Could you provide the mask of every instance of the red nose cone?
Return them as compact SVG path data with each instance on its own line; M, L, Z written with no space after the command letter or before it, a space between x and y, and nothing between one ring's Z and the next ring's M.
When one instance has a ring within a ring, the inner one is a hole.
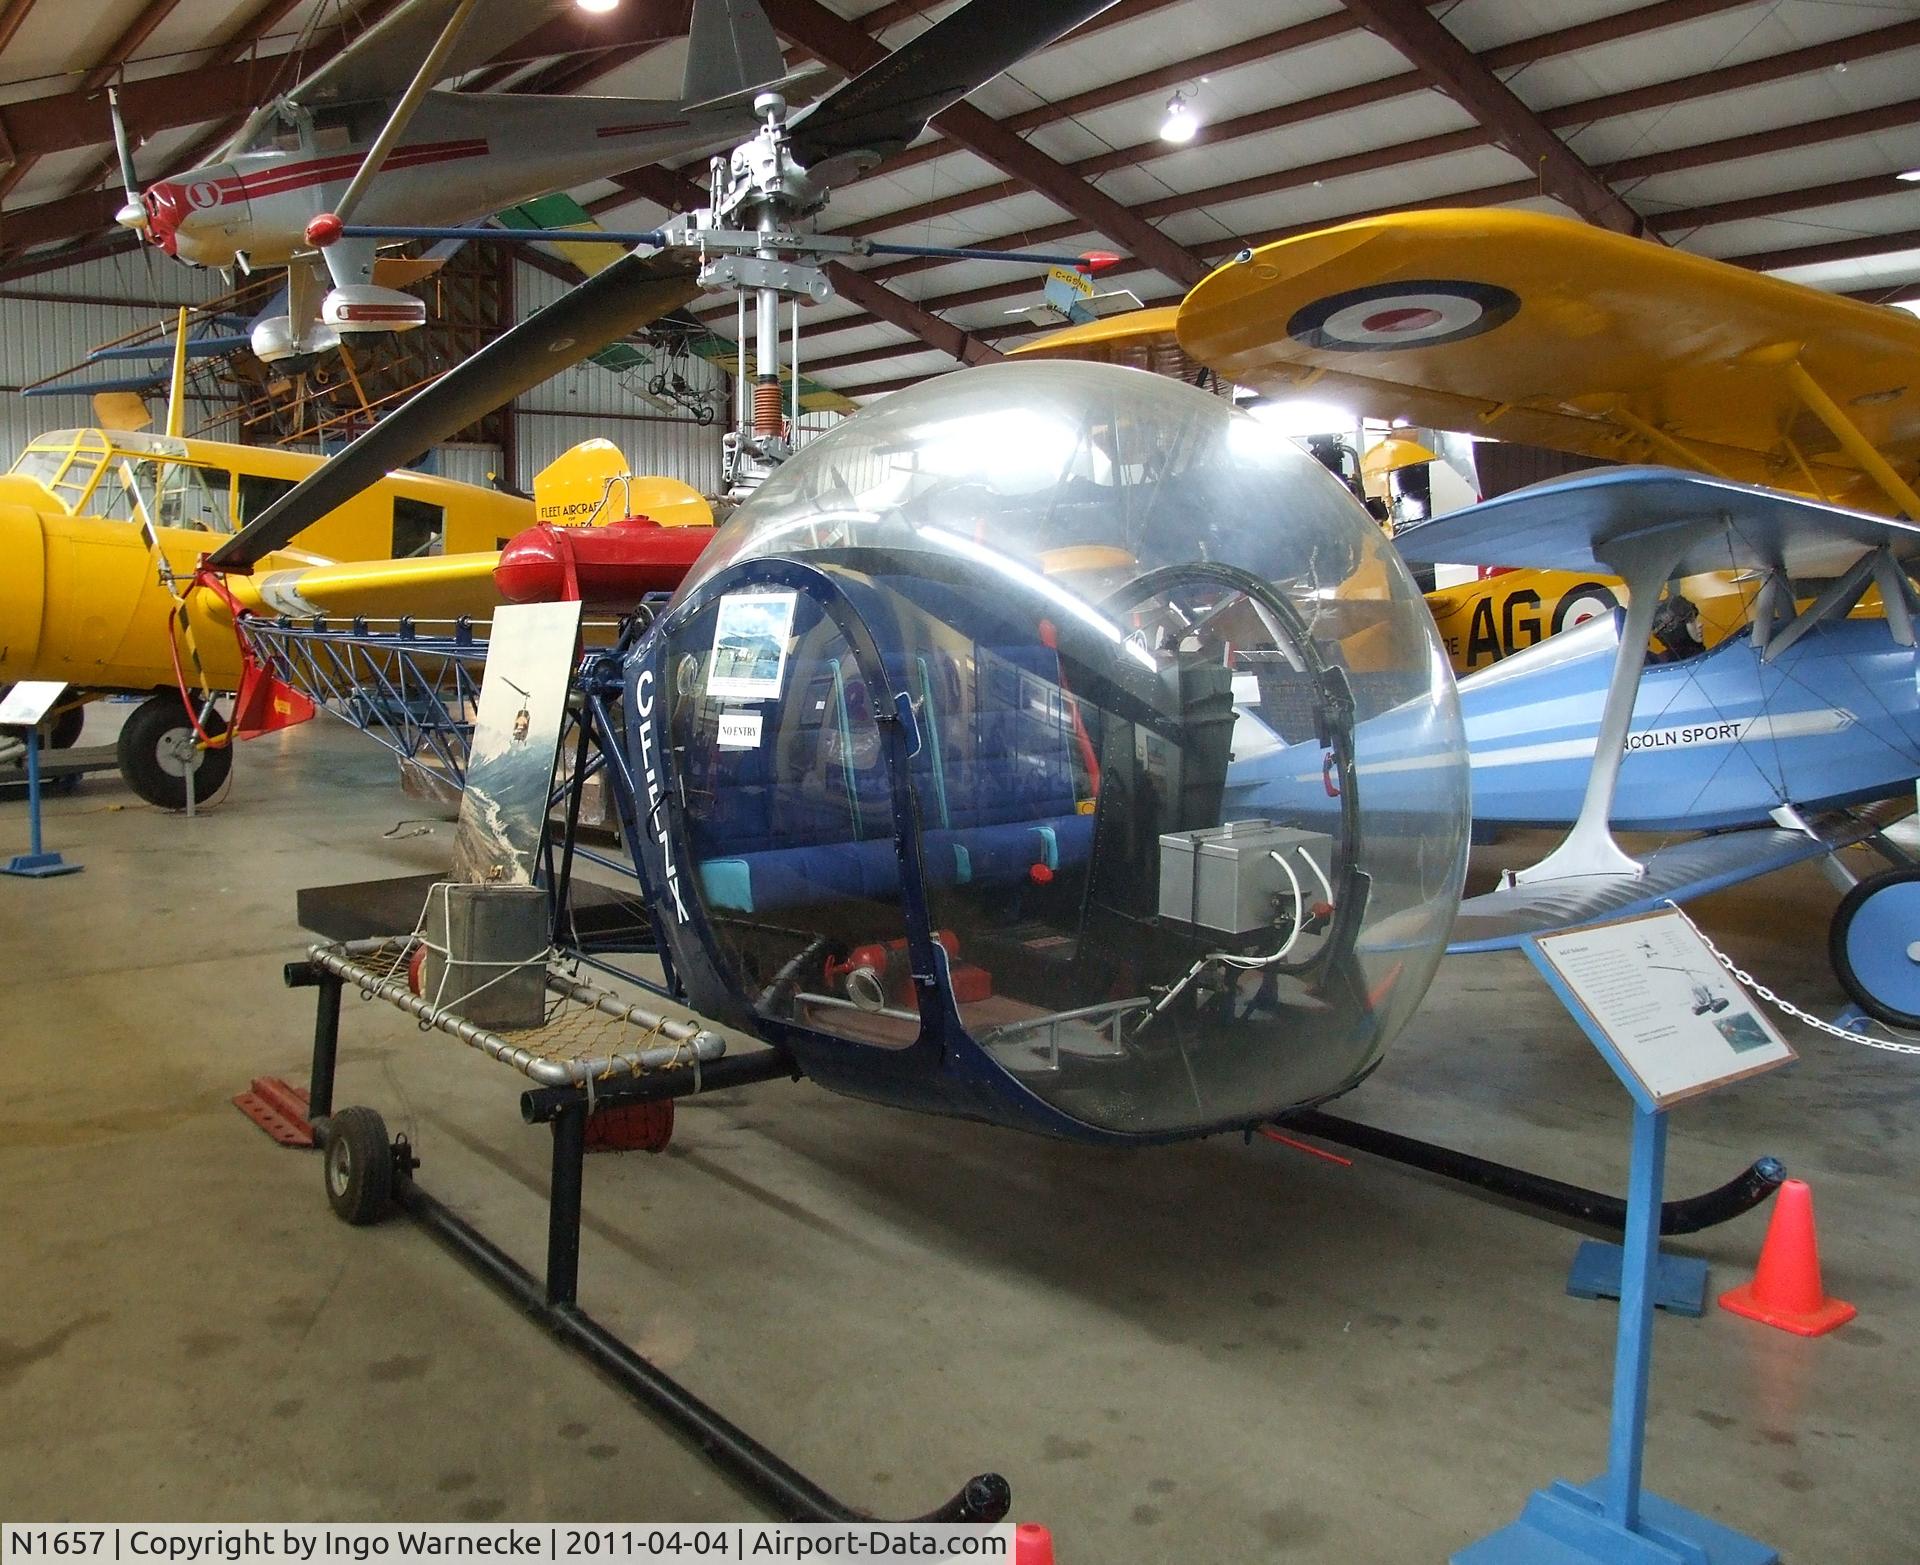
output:
M169 181L156 184L145 193L144 202L148 216L146 238L168 255L177 255L177 231L187 209L182 189Z
M1095 275L1110 269L1119 263L1122 258L1118 253L1103 251L1084 252L1077 269L1090 276Z
M517 603L567 601L578 597L590 607L624 612L636 606L648 592L675 590L714 533L709 527L663 527L642 516L602 526L566 527L542 524L518 534L507 543L494 570L494 581L507 601Z
M334 213L326 212L316 216L306 225L305 236L308 242L318 248L324 248L338 241L342 236L344 225L342 219Z

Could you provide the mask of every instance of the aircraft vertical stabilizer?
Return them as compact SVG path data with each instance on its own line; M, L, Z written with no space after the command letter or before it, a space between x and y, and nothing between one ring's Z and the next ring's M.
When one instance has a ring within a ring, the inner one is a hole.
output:
M700 103L780 80L786 68L776 36L757 0L695 0L689 32L689 49L681 97L685 103Z

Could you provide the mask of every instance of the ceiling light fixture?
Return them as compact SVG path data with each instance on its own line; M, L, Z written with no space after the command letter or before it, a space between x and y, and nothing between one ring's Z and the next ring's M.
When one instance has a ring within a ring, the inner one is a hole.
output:
M575 0L578 8L589 13L600 14L612 12L618 8L620 0Z
M1920 182L1920 167L1897 174L1897 178L1906 182Z
M1166 114L1159 132L1160 138L1170 143L1183 144L1193 140L1202 123L1185 91L1176 91L1166 104Z

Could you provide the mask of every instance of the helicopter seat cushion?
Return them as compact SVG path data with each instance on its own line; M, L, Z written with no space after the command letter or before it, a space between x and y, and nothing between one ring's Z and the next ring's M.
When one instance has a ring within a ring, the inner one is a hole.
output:
M1091 851L1093 818L1078 813L1072 753L1074 737L1059 689L1058 659L1051 649L1039 645L979 649L973 711L955 714L938 673L923 655L909 667L889 660L889 680L914 695L923 734L909 765L921 820L921 863L929 886L1010 885L1026 879L1039 864L1055 872L1083 863ZM715 907L746 912L801 907L844 898L898 900L902 890L888 818L884 772L856 773L851 796L843 767L823 759L801 783L772 783L771 747L723 753L710 775L701 839L727 851L700 860L702 889ZM807 692L800 718L823 733L836 719L830 664L826 676L803 682L796 668L794 689Z
M893 840L888 840L846 841L765 850L703 860L699 867L702 890L711 906L729 911L758 912L849 899L896 901L899 894L898 864Z
M844 899L895 901L902 895L897 854L891 836L883 839L829 842L745 852L703 859L699 867L703 892L711 905L729 911L762 912ZM928 886L1011 884L1026 879L1037 864L1053 872L1084 862L1092 845L1093 817L1073 816L1042 825L1020 824L922 833L921 846L922 869Z

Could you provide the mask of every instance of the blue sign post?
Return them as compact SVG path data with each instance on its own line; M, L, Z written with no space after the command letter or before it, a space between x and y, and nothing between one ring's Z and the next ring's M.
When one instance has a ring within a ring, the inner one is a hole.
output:
M1518 1519L1454 1555L1450 1565L1779 1565L1773 1547L1642 1489L1667 1131L1667 1104L1790 1060L1793 1052L1768 1029L1769 1041L1751 1044L1743 1027L1709 1024L1729 1053L1718 1068L1688 1021L1648 1000L1648 985L1636 981L1634 950L1650 937L1663 942L1699 938L1675 911L1527 942L1528 954L1634 1099L1633 1134L1607 1471L1586 1486L1557 1481L1530 1496ZM1644 1069L1641 1044L1664 1044L1663 1068L1691 1048L1700 1056L1689 1079L1660 1079ZM1565 952L1551 950L1556 940L1570 943Z
M66 688L63 682L24 682L13 687L0 705L0 726L24 725L24 736L30 836L30 852L15 856L0 866L0 873L18 877L45 878L79 872L82 865L65 862L59 853L43 851L38 725Z

